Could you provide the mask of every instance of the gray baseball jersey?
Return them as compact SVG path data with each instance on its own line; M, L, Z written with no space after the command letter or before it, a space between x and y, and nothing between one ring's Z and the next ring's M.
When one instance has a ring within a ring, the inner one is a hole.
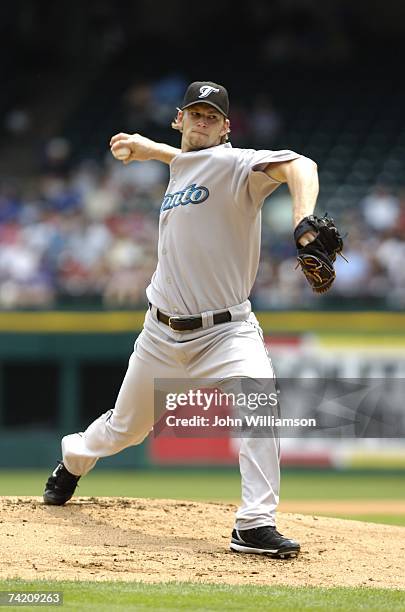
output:
M259 263L261 234L261 209L264 199L281 184L263 172L268 162L281 162L301 157L297 153L287 150L277 151L234 148L228 143L203 150L180 153L170 163L170 181L161 207L158 250L158 264L147 291L148 301L167 313L193 314L226 308L244 302L249 296L256 276Z

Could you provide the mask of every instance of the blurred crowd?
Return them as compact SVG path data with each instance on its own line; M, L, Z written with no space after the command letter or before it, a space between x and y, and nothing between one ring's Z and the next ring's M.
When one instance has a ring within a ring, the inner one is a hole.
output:
M0 308L96 307L119 308L146 306L145 290L156 266L159 210L168 179L168 167L158 162L131 163L128 167L113 159L106 145L101 155L76 156L71 142L66 137L53 137L45 142L31 179L0 181ZM387 185L377 183L350 208L345 203L330 212L346 237L344 254L348 262L338 256L336 264L337 277L332 291L320 298L312 293L302 273L296 269L295 248L292 238L292 207L287 188L282 186L264 203L261 261L257 278L251 297L255 308L330 307L377 306L401 309L405 304L405 248L405 189L390 190ZM169 128L176 104L181 99L187 83L181 75L173 74L152 83L135 83L122 95L119 115L127 130L155 137L178 139L178 134ZM283 130L283 117L274 107L269 96L259 95L252 98L249 106L234 104L231 117L231 141L237 146L267 148ZM30 126L29 115L16 112L6 116L4 128L17 140Z
M16 184L3 185L0 192L0 304L1 308L32 307L51 307L58 304L98 304L102 301L106 306L139 305L144 302L144 290L155 266L158 212L166 178L166 169L158 163L135 164L128 170L111 158L103 165L90 160L83 162L67 174L44 173L31 185L26 185L22 193Z
M335 264L336 278L332 290L320 298L312 294L302 274L297 274L294 246L291 242L291 214L287 199L288 194L278 197L276 192L264 207L263 255L253 295L257 308L306 306L315 308L330 304L341 308L362 307L380 307L398 309L405 307L405 266L401 265L405 257L405 189L393 194L385 185L376 185L370 189L369 195L359 200L357 208L331 211L344 237L344 258L338 256Z
M183 75L202 75L210 64L219 78L226 64L217 61L224 53L214 43L224 41L224 25L234 32L244 23L246 34L233 48L225 69L231 94L231 142L236 146L258 148L293 148L315 159L322 175L318 214L328 209L346 235L344 258L337 257L334 289L320 298L312 293L296 263L292 231L291 199L283 185L264 204L261 261L251 297L255 308L296 308L361 307L403 308L405 300L405 192L401 187L404 166L405 138L402 107L405 93L392 60L402 57L395 45L402 40L403 7L400 2L384 7L384 13L364 2L301 0L258 1L238 8L229 0L202 12L192 6L185 11L179 0L170 4L159 1L153 13L147 0L119 4L110 0L94 3L70 3L68 13L65 4L29 2L2 4L4 55L1 70L5 86L0 93L1 116L0 135L0 309L66 307L143 308L146 304L145 289L156 266L159 209L168 179L168 167L154 162L124 166L112 158L107 148L111 130L136 132L177 145L179 135L168 127L190 79ZM194 37L169 37L172 25L177 28L180 12L184 31L209 31L213 44L208 54L196 54ZM147 45L152 49L146 64L139 49ZM383 66L384 80L376 80L376 62ZM361 86L355 60L366 74Z
M152 161L132 164L128 167L113 159L105 143L103 154L78 156L71 141L65 137L53 137L43 144L30 179L0 181L0 309L35 307L39 308L68 306L142 307L146 305L145 289L156 266L159 211L170 172L165 165ZM183 77L173 74L152 83L135 83L122 94L119 117L126 130L164 139L171 136L178 143L179 135L170 128L170 123L187 84ZM249 138L251 145L259 148L277 134L282 121L267 96L252 98L251 112L236 106L233 113L232 132L240 145ZM30 115L17 110L6 115L4 127L16 142L31 128Z
M146 305L145 289L156 266L159 209L168 179L168 171L165 165L152 161L124 166L107 152L103 161L85 160L63 172L57 171L55 159L29 184L22 185L5 182L0 187L0 308L7 309L31 307L44 308L65 305L69 306L142 307ZM395 308L403 307L405 302L405 191L393 193L384 185L376 185L365 198L359 201L357 209L332 211L343 231L347 232L345 253L348 263L339 257L336 263L337 277L331 295L342 304L359 300ZM296 268L295 252L291 230L291 204L287 189L283 185L264 205L263 220L262 256L257 280L252 293L252 302L256 308L319 307L320 299L312 294L302 274ZM67 149L54 142L48 149L48 156L56 155L63 161Z

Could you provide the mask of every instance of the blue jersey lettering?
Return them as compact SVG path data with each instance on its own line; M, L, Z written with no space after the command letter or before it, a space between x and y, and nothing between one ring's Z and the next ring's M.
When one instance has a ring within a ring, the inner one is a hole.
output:
M190 204L198 204L204 202L209 196L209 191L207 187L193 183L182 190L172 193L167 193L164 197L161 207L160 212L169 210L180 205L184 206Z

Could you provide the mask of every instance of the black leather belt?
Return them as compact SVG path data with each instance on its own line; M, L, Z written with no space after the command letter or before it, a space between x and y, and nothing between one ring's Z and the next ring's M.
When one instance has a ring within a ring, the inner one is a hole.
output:
M170 316L166 315L157 308L156 314L159 321L167 325L172 329L176 331L189 331L201 328L202 326L202 317L198 315L196 316L184 317ZM214 325L231 321L232 317L230 311L225 311L221 313L217 313L213 315L213 321ZM149 302L149 308L153 307Z

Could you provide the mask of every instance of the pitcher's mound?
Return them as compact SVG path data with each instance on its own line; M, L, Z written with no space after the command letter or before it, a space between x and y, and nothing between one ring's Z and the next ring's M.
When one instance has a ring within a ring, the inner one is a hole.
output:
M167 581L197 581L217 583L271 585L358 586L405 588L405 528L400 527L296 514L279 513L277 528L284 534L300 541L302 549L298 559L276 560L263 556L234 553L228 549L235 511L235 505L156 499L115 498L75 498L64 507L44 506L40 497L1 497L0 502L0 578L46 579L115 580L162 582Z

